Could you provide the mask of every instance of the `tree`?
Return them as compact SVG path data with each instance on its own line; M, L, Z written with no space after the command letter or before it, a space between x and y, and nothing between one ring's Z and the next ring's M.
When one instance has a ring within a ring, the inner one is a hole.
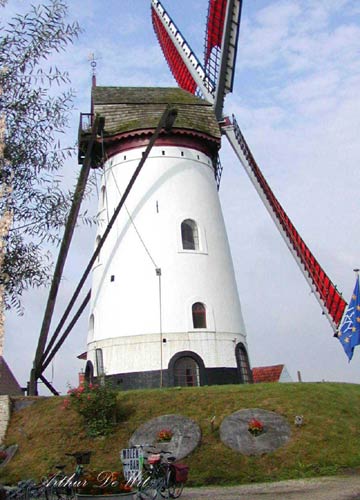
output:
M46 284L50 278L51 262L49 252L44 250L44 243L57 241L59 231L65 222L72 193L62 188L60 174L66 158L72 153L72 149L63 149L59 141L59 136L66 129L74 95L70 88L68 74L55 68L46 66L48 57L54 53L63 50L78 36L80 29L77 23L66 24L67 6L63 0L51 0L46 4L32 6L27 14L14 16L5 26L0 25L0 115L5 118L4 152L0 162L0 191L7 194L0 197L0 216L10 213L13 223L3 241L3 261L0 273L0 284L5 288L4 302L6 308L13 307L21 311L21 297L24 290ZM4 0L0 0L0 6L5 4Z

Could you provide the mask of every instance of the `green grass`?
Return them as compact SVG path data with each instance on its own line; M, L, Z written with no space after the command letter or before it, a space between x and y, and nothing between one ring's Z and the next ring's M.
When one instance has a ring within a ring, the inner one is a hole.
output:
M112 434L105 438L91 438L87 437L80 418L72 410L61 410L63 397L40 398L31 406L13 414L6 438L6 445L16 443L20 446L18 452L10 463L0 471L0 483L13 483L19 479L32 478L38 479L52 471L55 464L68 463L68 472L73 471L73 464L65 457L65 453L83 450L94 450L90 467L95 470L119 470L121 466L119 458L120 449L127 446L132 433L147 420L163 414L176 413L193 418L201 427L202 437L200 446L184 460L190 467L189 485L236 484L336 474L345 470L360 468L360 385L333 383L294 383L290 384L269 384L218 386L195 388L178 388L119 392L119 402L128 417L117 425ZM235 411L247 408L261 408L279 413L288 421L292 429L292 437L288 443L274 452L261 456L246 457L227 448L219 439L219 427L223 418ZM304 425L299 429L293 425L295 415L304 415ZM215 428L211 428L210 419L216 415Z

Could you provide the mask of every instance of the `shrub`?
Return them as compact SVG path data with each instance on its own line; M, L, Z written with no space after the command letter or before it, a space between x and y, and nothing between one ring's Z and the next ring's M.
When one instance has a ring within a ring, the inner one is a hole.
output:
M102 385L89 383L81 385L76 388L71 388L68 392L68 398L64 400L63 408L73 408L84 420L86 430L88 435L93 437L102 436L109 434L116 423L117 411L117 391L107 384Z

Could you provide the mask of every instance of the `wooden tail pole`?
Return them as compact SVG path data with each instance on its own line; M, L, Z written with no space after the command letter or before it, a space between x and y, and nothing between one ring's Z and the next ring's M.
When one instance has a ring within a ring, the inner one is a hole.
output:
M100 117L96 115L92 128L91 136L88 144L85 158L78 180L63 237L52 281L39 338L29 382L29 395L37 395L37 381L42 372L40 371L42 357L44 353L57 296L64 267L78 216L91 166L92 156L92 152L98 130ZM56 339L52 338L50 343L47 349L51 348Z

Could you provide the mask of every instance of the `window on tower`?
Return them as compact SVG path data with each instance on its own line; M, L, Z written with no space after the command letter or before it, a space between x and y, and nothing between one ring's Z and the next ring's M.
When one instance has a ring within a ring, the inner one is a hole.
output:
M89 336L92 338L94 334L94 314L91 314L90 318L89 319Z
M102 349L98 348L96 349L95 350L96 364L97 376L101 376L104 375L104 371L103 354Z
M192 304L192 309L193 327L196 328L207 328L206 321L206 309L204 304L200 302L199 302Z
M96 246L97 248L101 240L101 236L99 234L96 238ZM97 257L97 261L100 262L100 251Z
M106 188L107 187L103 186L101 188L101 207L103 208L105 207L106 197Z
M243 343L237 343L235 350L235 355L239 374L241 383L252 383L252 375L249 361L247 352L245 347Z
M198 229L197 225L195 221L191 219L187 219L182 222L181 226L181 230L182 244L184 250L199 250L199 238Z

